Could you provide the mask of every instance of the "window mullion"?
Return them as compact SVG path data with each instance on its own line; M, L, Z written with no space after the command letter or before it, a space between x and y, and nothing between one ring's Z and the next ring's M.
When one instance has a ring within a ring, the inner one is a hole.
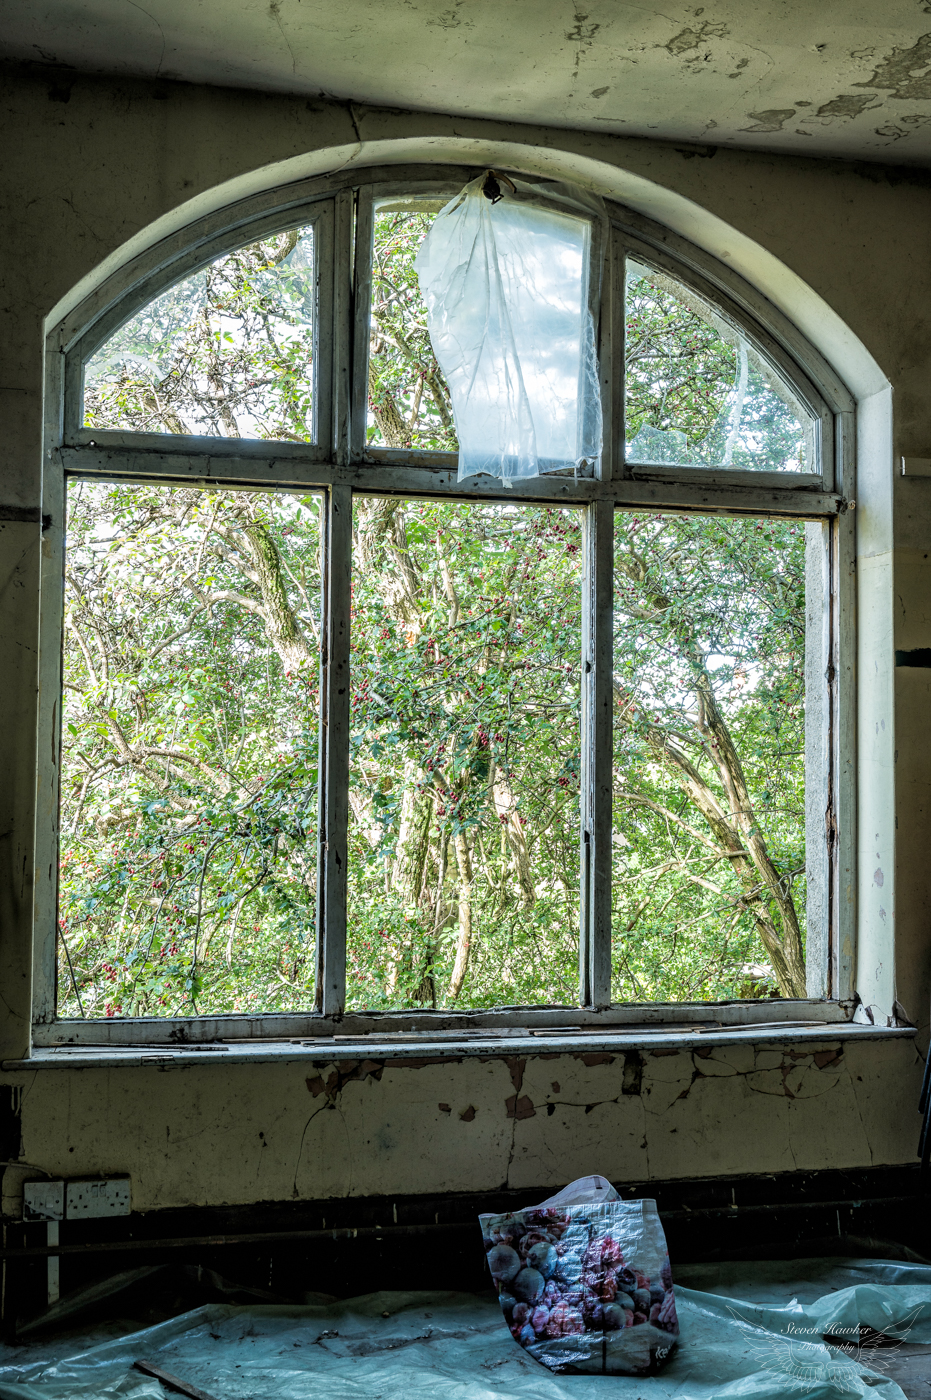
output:
M612 762L613 580L613 502L601 501L592 504L585 513L584 548L582 671L582 761L581 806L580 994L583 1006L597 1007L610 1005L611 971Z
M601 304L596 314L600 316L599 354L603 425L603 446L600 477L604 482L626 476L624 457L624 386L625 332L624 312L625 258L623 245L617 231L612 229L609 233L604 251Z
M626 423L627 394L626 301L627 277L627 250L619 234L615 231L611 252L611 317L613 377L612 390L612 429L613 475L615 479L630 479L631 473L626 457L627 428Z
M368 365L370 348L374 211L370 186L359 191L355 235L355 259L353 279L353 307L351 373L351 409L350 459L353 463L362 461L366 446L368 403Z
M339 191L335 201L333 277L333 328L332 351L333 375L332 426L332 446L335 463L346 466L350 455L351 353L353 303L352 280L353 198L350 190Z
M326 497L325 564L325 634L321 657L320 815L320 862L318 880L318 1009L326 1015L341 1015L345 1005L345 947L348 855L347 848L349 772L350 679L350 623L352 532L352 492L348 486L333 486Z

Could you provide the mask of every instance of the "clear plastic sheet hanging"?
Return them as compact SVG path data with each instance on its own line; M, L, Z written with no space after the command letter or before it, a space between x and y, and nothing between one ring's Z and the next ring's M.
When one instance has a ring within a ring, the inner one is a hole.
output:
M651 1377L552 1375L511 1338L494 1297L449 1292L379 1293L327 1305L277 1306L210 1304L160 1324L98 1343L73 1335L70 1353L59 1342L27 1348L0 1348L0 1400L163 1400L161 1383L133 1369L134 1359L146 1359L220 1400L430 1400L440 1396L453 1400L604 1400L606 1383L617 1400L823 1400L872 1395L879 1400L904 1400L893 1376L910 1344L931 1342L931 1266L880 1260L809 1260L677 1267L676 1291L682 1338L663 1372ZM864 1325L903 1344L872 1347L860 1334Z
M415 262L426 307L432 344L450 391L459 444L459 480L484 473L508 482L555 471L585 471L601 453L602 421L594 328L589 305L592 270L600 277L600 237L593 256L593 228L600 230L603 213L599 200L571 186L533 184L484 175L469 183L437 216ZM493 201L482 191L497 191Z

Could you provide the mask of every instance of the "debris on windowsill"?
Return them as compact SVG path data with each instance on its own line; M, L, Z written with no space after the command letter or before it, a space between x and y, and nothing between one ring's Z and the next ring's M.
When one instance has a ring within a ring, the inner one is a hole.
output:
M584 1052L617 1054L641 1048L687 1050L691 1043L707 1046L731 1044L802 1043L913 1037L918 1033L913 1026L866 1022L845 1017L836 1019L748 1021L717 1025L713 1023L550 1027L518 1027L436 1031L399 1032L375 1027L352 1034L227 1042L228 1056L212 1058L189 1053L199 1047L180 1044L169 1054L157 1053L142 1045L74 1045L35 1048L29 1058L4 1060L0 1066L6 1072L68 1067L106 1068L133 1067L167 1070L181 1066L259 1062L305 1058L328 1063L360 1057L379 1060L438 1060L478 1056Z

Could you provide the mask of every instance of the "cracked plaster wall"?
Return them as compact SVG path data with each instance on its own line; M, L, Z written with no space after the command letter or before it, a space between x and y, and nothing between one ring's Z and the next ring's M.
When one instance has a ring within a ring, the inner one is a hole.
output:
M0 505L15 517L0 525L0 764L0 1053L18 1057L27 1049L36 693L38 526L14 518L40 505L43 320L84 278L148 225L222 185L285 161L289 179L302 173L307 151L333 147L344 162L366 141L418 140L421 159L458 141L466 159L481 160L496 140L522 144L526 168L548 172L580 158L622 168L692 201L764 248L816 291L868 349L895 388L895 452L931 457L931 412L927 392L931 348L931 178L923 173L829 163L396 112L349 111L339 104L203 88L76 78L63 102L47 79L7 69L1 114L5 158L0 183L5 248L0 263ZM591 1169L629 1180L910 1161L917 1132L918 1055L911 1040L838 1047L826 1039L822 1052L738 1047L699 1054L646 1054L642 1064L539 1055L519 1067L504 1059L404 1067L396 1061L332 1081L334 1066L299 1063L17 1073L4 1078L21 1089L24 1159L55 1173L131 1172L140 1207L399 1191L458 1190L557 1183ZM881 973L926 1037L929 985L929 819L928 672L899 670L882 719L897 747L895 885L896 960ZM874 561L896 584L888 646L931 645L931 481L895 482L894 549L878 545Z
M738 1046L606 1055L570 1054L428 1062L293 1062L278 1067L240 1066L233 1081L228 1068L213 1064L188 1068L36 1073L14 1076L22 1097L24 1157L55 1174L130 1173L135 1208L429 1192L533 1188L596 1171L620 1181L880 1165L908 1159L913 1147L913 1046L890 1041L855 1047L827 1041L803 1048Z

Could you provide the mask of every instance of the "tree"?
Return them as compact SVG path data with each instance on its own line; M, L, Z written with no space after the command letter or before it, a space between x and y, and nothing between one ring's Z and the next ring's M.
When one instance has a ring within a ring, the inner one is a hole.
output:
M629 843L618 884L620 896L631 895L615 943L628 987L644 995L656 976L685 1000L717 979L720 994L739 994L741 965L761 961L752 955L758 937L782 995L805 996L804 933L792 889L804 874L804 674L798 660L804 653L804 534L802 525L694 517L631 516L618 528L615 561L615 681L616 825ZM654 915L658 904L677 915L662 922L662 969L643 959L650 938L641 921ZM681 928L692 930L687 967L677 974L670 962ZM642 890L648 869L658 883L649 899ZM630 935L641 927L641 948L631 954Z
M576 512L557 509L369 500L356 504L353 648L349 958L354 1005L482 1005L573 1000L577 975L580 598L580 528Z
M312 1005L314 977L319 599L318 500L152 487L81 485L70 491L68 570L66 582L60 949L60 1002L71 1014L149 1014L278 1009Z
M812 471L813 439L810 415L791 388L776 374L746 337L696 293L666 274L632 264L628 265L625 356L626 424L630 458L635 461L714 465L743 470Z
M65 1013L125 1015L308 1008L314 1002L321 540L317 496L84 483L70 489L66 608L59 1005ZM358 495L353 524L348 1000L355 1008L571 1003L577 998L581 523L573 509L479 503L405 501ZM804 994L804 781L803 758L804 542L800 527L777 522L618 513L615 560L614 997L625 1000L697 1000L758 993ZM90 366L85 417L89 426L311 440L314 268L308 234L296 229L232 253L160 297L112 338ZM790 405L773 394L739 347L663 281L639 282L628 303L629 417L634 432L677 433L702 444L733 427L736 394L743 424L730 453L795 451ZM412 260L431 216L389 207L375 217L369 440L391 447L456 448L449 397L430 344Z
M367 435L370 444L398 448L454 451L458 448L449 393L430 342L425 306L421 294L413 261L433 219L429 214L407 211L402 207L375 215L372 275L372 330L369 361L369 404L371 419Z
M135 431L313 441L313 365L316 286L312 228L296 229L249 245L218 260L159 296L122 327L90 361L85 374L85 424L100 428L118 427Z

